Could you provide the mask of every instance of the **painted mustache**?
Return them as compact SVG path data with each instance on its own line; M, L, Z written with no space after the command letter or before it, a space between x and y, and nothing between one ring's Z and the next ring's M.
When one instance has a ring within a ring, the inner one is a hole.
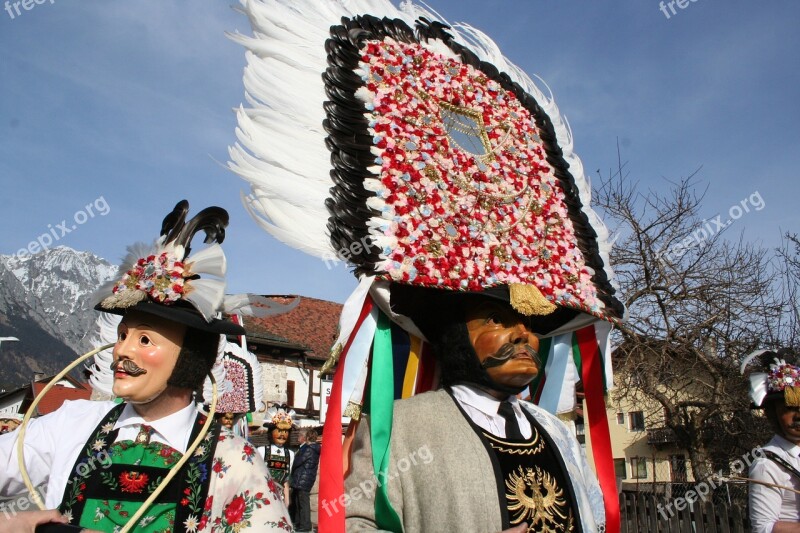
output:
M506 343L493 355L484 360L481 365L483 369L487 369L503 365L514 356L519 350L519 345L512 343ZM536 350L534 350L530 345L524 345L523 348L527 354L531 357L537 367L541 367L541 361Z
M120 359L111 363L111 370L115 372L119 367L126 373L132 376L138 376L147 373L147 370L140 367L132 361L127 359Z

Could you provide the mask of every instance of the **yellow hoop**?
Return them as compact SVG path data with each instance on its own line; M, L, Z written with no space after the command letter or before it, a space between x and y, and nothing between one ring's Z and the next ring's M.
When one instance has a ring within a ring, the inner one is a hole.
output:
M46 508L38 492L31 482L24 463L24 440L28 422L39 403L51 388L57 384L62 378L79 364L99 352L114 346L114 343L109 343L88 352L74 361L52 379L36 397L27 411L19 428L19 432L17 444L18 463L23 481L30 494L33 501L38 506L40 510L45 510Z

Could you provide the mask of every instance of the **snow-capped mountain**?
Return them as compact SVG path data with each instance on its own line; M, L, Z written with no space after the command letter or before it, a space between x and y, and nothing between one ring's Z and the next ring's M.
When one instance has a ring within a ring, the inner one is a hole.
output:
M97 314L91 307L91 295L104 283L112 279L117 271L117 267L88 252L80 252L64 246L60 246L29 256L0 256L0 280L4 269L19 283L8 282L0 284L0 293L5 292L5 300L10 299L30 309L32 317L41 328L79 354L91 349L88 340L93 330ZM12 279L5 275L6 280Z

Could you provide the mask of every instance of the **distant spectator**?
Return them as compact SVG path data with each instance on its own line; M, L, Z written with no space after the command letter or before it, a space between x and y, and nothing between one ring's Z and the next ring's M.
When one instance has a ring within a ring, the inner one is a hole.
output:
M314 429L308 429L300 434L299 439L301 445L295 456L294 464L291 473L290 482L291 494L290 513L297 533L308 532L312 530L310 511L310 492L315 482L320 456L320 446L317 442L318 434Z

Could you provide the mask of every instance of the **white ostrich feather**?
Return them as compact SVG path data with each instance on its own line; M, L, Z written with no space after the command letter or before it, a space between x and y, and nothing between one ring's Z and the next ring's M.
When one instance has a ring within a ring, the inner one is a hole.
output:
M114 397L112 390L113 384L113 373L110 367L113 360L112 347L95 354L93 363L84 367L89 373L89 382L96 396L109 399ZM98 347L109 343L116 342L118 325L122 317L114 314L106 313L100 313L95 325L95 330L90 338L90 345Z
M255 37L233 34L232 38L247 48L244 81L247 101L251 108L238 110L237 144L230 148L230 168L250 184L251 192L242 198L245 207L261 227L284 243L319 258L331 257L333 253L326 226L329 215L324 203L333 184L329 177L330 154L325 144L326 134L322 127L325 114L322 104L326 99L321 75L327 67L325 47L331 25L338 24L343 16L362 14L400 18L413 25L413 20L387 1L334 1L302 0L290 2L267 0L241 0L244 13L249 17Z

